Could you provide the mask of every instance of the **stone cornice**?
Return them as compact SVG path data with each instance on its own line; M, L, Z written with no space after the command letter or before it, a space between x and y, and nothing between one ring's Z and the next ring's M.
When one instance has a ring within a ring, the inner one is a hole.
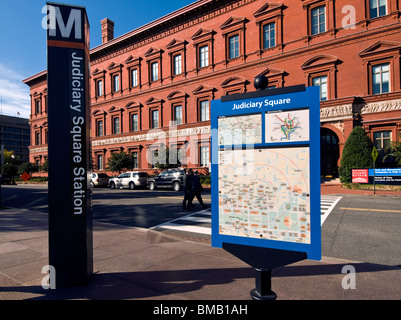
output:
M29 151L31 154L36 153L46 153L48 151L48 147L46 146L44 147L29 147Z
M378 113L382 112L397 111L401 111L401 99L394 100L380 101L375 102L365 103L357 102L346 104L334 106L324 107L320 109L320 116L321 122L335 121L347 119L352 119L354 115L361 114L359 115Z
M368 103L365 105L361 106L360 111L361 114L366 114L383 112L394 111L400 111L401 109L401 98L400 100L396 100L384 101Z
M203 126L199 127L187 128L182 129L165 131L161 129L154 130L150 130L148 133L132 135L117 137L113 137L94 140L92 137L92 147L104 146L108 145L117 144L129 143L134 142L142 142L151 141L176 137L187 137L201 134L205 134L210 135L211 130L210 126Z
M334 121L342 120L347 119L352 119L353 117L353 105L351 104L345 104L347 105L342 105L330 107L321 108L320 111L320 116L321 122Z

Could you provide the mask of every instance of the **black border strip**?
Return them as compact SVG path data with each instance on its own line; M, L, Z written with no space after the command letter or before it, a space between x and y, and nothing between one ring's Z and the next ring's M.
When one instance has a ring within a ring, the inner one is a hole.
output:
M245 93L237 94L222 96L221 98L221 102L227 102L237 100L241 100L255 98L275 95L286 94L303 91L306 91L306 88L304 84L300 85L296 85L288 87L279 88L273 89L268 89L251 92Z

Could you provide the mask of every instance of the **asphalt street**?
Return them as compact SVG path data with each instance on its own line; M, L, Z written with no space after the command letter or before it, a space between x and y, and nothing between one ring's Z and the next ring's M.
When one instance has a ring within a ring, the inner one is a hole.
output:
M322 226L322 255L327 256L394 266L401 266L401 256L400 252L401 244L401 238L399 234L401 223L401 197L372 196L344 196L340 201Z
M92 198L93 218L101 222L111 223L116 224L135 227L149 228L183 216L187 215L188 211L182 209L183 193L173 191L166 189L159 189L151 191L146 189L140 189L132 190L124 189L94 188ZM2 201L2 205L5 206L44 212L48 212L48 208L47 187L43 185L30 185L3 185L1 189ZM205 203L210 206L210 192L205 191L203 195ZM195 199L195 206L194 210L202 209Z
M349 195L342 198L329 215L322 226L322 255L332 257L392 266L400 266L401 264L399 226L401 226L401 197ZM148 228L188 215L188 211L182 209L182 192L176 192L168 190L113 190L100 188L93 191L93 218L97 221L135 227ZM2 186L1 194L3 206L47 212L47 186L18 185L16 186ZM210 192L203 195L204 202L210 206ZM196 210L201 210L199 204Z

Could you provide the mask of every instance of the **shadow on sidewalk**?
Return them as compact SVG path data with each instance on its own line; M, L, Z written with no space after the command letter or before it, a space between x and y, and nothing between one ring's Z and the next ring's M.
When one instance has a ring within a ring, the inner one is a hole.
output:
M51 300L80 299L99 300L146 299L163 297L169 299L221 299L227 296L221 293L228 289L228 299L237 293L243 293L247 295L253 284L254 270L250 268L226 268L158 271L125 272L117 273L94 273L88 286L69 288L62 288L54 290L45 290L40 286L28 286L0 287L0 292L30 293L39 295L28 300ZM341 272L344 264L318 264L314 265L291 265L275 269L272 276L276 278L285 277L295 277L329 275L337 274L343 276ZM401 266L388 266L366 263L349 263L355 267L357 273L375 272L399 270ZM239 281L246 278L252 282ZM210 288L203 292L198 290L206 288ZM210 290L211 285L218 287ZM215 294L210 296L210 292Z

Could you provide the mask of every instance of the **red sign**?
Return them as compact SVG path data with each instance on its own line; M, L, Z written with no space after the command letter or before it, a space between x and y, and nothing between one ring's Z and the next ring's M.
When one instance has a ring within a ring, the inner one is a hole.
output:
M22 180L26 182L26 181L30 179L32 177L27 173L25 172L20 176Z
M352 183L369 183L369 169L352 169Z

